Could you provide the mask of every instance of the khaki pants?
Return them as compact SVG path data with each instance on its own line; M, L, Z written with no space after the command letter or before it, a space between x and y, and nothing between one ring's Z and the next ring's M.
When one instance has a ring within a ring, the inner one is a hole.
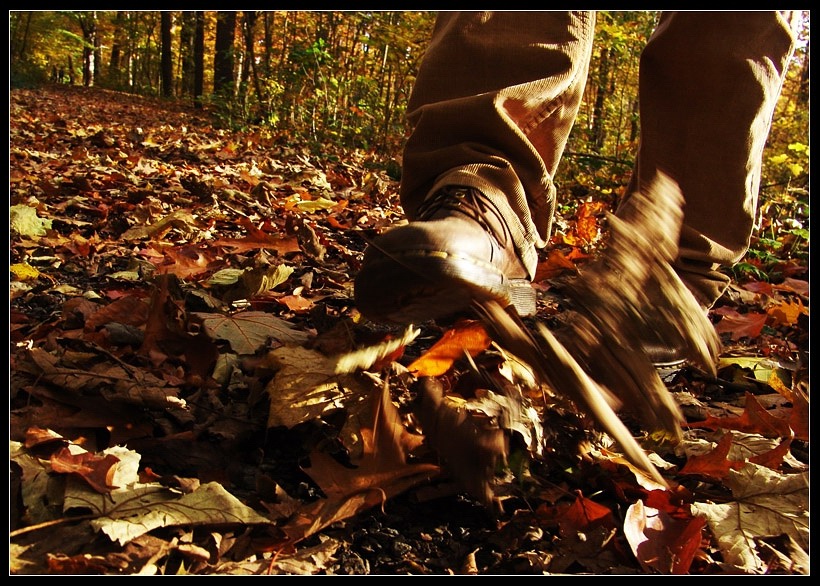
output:
M445 184L474 186L496 201L513 231L518 252L532 277L537 263L537 251L549 241L556 199L553 181L584 92L594 34L595 12L441 12L409 102L408 117L414 129L404 151L401 202L410 221L424 198ZM662 171L678 181L684 197L684 219L675 269L705 308L713 305L729 281L718 269L738 262L748 249L755 214L763 152L775 106L794 46L800 13L758 12L665 12L641 55L639 81L641 138L628 194ZM628 214L627 196L617 214Z

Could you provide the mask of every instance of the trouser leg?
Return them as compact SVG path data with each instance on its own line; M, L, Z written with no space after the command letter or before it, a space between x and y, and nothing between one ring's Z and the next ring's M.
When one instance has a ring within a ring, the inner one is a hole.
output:
M798 14L767 12L665 12L642 54L640 65L640 104L641 140L635 168L626 196L617 214L625 217L629 212L629 196L662 171L677 181L684 197L684 218L675 268L704 308L713 305L730 281L718 268L738 262L747 251L754 223L764 146L788 64L793 53Z
M543 247L549 238L555 206L553 178L580 104L587 75L595 24L594 12L446 12L439 15L431 42L420 68L408 107L408 118L413 128L404 153L401 200L405 213L411 221L423 200L442 185L455 184L478 188L495 202L511 229L517 251L532 278L537 262L537 248Z

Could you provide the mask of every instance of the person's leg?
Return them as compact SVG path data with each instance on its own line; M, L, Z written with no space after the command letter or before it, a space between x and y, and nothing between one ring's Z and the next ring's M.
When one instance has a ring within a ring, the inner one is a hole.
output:
M794 46L799 18L798 13L758 12L664 12L640 59L640 146L632 179L617 215L625 217L630 213L629 194L639 191L662 171L678 182L684 198L684 217L675 269L703 307L708 309L724 292L729 280L719 269L737 263L748 249L755 216L763 152L775 106Z
M357 306L368 318L390 321L415 321L439 316L469 302L471 297L493 297L504 303L514 303L521 313L534 312L534 293L529 286L537 265L537 249L547 245L555 206L555 189L552 181L582 98L594 34L594 12L446 12L439 15L431 42L420 68L407 111L413 129L404 152L400 201L411 224L390 230L370 245L356 283Z

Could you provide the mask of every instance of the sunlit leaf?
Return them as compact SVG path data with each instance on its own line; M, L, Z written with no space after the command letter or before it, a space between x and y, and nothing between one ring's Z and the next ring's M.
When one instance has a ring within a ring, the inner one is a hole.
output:
M10 229L15 232L23 236L35 238L41 236L45 236L47 232L52 226L52 220L38 217L37 212L34 208L22 204L9 207L10 221Z
M452 329L445 332L441 339L420 357L408 366L408 370L420 377L425 376L438 376L448 371L456 360L462 358L467 354L474 356L489 347L491 341L486 331L479 321L469 321L458 324Z
M264 346L271 338L284 343L303 343L309 337L306 333L295 328L291 323L264 312L249 311L230 315L214 314L194 312L190 315L199 320L206 334L213 339L227 341L235 352L239 354L252 354Z

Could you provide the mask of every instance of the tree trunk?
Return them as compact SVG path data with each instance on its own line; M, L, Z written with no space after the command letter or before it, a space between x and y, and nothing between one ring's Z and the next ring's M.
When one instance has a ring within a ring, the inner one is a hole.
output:
M204 33L205 16L203 11L196 11L195 16L194 47L194 86L193 90L194 104L196 108L203 108L202 99L204 92L204 56L205 52Z
M591 139L594 152L600 153L603 148L606 134L605 129L604 106L608 92L608 83L610 67L611 49L602 49L599 68L597 78L596 97L593 109L593 115L591 131Z
M178 93L181 95L193 95L193 49L195 22L195 16L193 12L187 11L181 11L180 40L179 58L180 68L180 79Z
M16 53L21 60L26 57L27 47L32 14L31 12L24 12L25 25L22 27L20 26L20 19L15 18L13 14L11 19L13 24L12 29L14 32L13 39L19 39L18 34L22 28L22 40L13 41L11 45L12 47L16 47L16 51L12 50L11 55Z
M810 71L809 67L810 51L810 43L807 42L804 60L803 61L800 77L800 86L798 94L799 102L801 105L808 106L809 102L809 89Z
M169 98L173 96L173 66L172 43L172 12L163 10L160 15L161 17L161 90L163 96Z
M219 11L217 15L216 33L214 55L214 93L233 95L234 75L234 47L236 20L237 16L236 11Z
M96 40L97 30L97 22L96 11L84 13L78 13L77 17L83 35L84 43L82 52L83 58L83 86L90 87L94 85L95 73L95 54L94 47L98 45Z
M122 25L127 17L123 11L118 11L114 20L114 26L115 26L107 76L108 84L116 88L120 88L121 78L120 66L122 47L122 38L123 34Z
M265 117L270 113L268 107L269 99L267 95L263 90L260 82L259 73L256 64L256 60L254 48L254 32L255 24L261 13L259 12L249 11L244 14L245 18L245 47L247 67L247 71L253 83L253 87L256 94L260 109L259 115Z

